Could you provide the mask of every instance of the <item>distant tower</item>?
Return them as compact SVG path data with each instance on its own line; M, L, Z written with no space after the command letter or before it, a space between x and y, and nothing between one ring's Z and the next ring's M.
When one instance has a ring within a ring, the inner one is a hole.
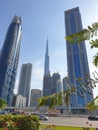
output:
M69 77L64 77L62 81L63 83L63 91L68 91L66 90L70 89L68 78Z
M60 74L58 73L54 73L52 76L52 94L53 94L57 92L57 81L60 80Z
M93 97L93 94L89 94L89 93L84 91L80 86L79 88L79 83L75 80L80 77L84 80L85 83L86 81L86 76L89 75L90 75L89 70L89 68L88 63L86 50L85 43L83 40L82 44L78 44L78 43L73 44L73 45L68 42L66 42L67 56L67 66L68 74L68 78L71 84L75 85L76 86L77 86L76 94L71 96L71 106L74 107L85 107L85 106L88 102L92 101ZM83 29L82 24L81 15L79 11L79 7L77 7L72 9L71 9L67 11L65 11L65 31L67 36L71 35L72 34L76 33L82 30ZM90 88L88 89L92 92L92 88L91 91Z
M49 66L49 56L48 51L49 53L48 46L48 40L47 38L46 49L45 58L44 71L43 84L43 96L47 96L51 94L51 90L52 80L50 73Z
M48 40L47 38L46 49L45 57L45 61L44 68L45 66L44 71L44 75L50 75L49 66L49 60L48 47Z
M5 39L3 46L0 52L0 97L4 99L10 107L12 104L13 96L13 92L15 85L16 76L18 64L20 51L20 44L22 28L21 25L21 18L17 16L15 16L12 21L8 29Z
M45 75L43 78L43 96L47 96L52 94L52 87L51 89L52 85L52 77L49 75Z
M38 89L32 89L31 91L30 102L30 106L36 106L34 107L38 106L38 98L42 97L42 91Z
M57 87L56 92L57 93L63 92L62 83L60 79L59 80L58 79L56 83Z
M18 90L18 95L23 95L21 96L26 97L26 106L29 106L29 102L30 88L31 82L32 68L32 64L30 63L26 63L28 64L22 64L21 70L19 83Z

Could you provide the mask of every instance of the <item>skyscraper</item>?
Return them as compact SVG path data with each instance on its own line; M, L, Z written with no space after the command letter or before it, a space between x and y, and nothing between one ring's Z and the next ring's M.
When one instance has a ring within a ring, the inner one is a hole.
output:
M37 107L38 105L38 98L42 97L42 91L38 89L33 89L31 90L30 103L31 108L33 106Z
M57 81L60 80L60 74L58 73L53 73L52 78L52 94L57 93Z
M64 77L62 80L63 84L63 90L64 92L68 90L69 88L70 90L70 87L68 83L68 77Z
M63 89L61 80L57 80L56 85L57 85L56 92L57 93L63 92Z
M49 60L48 47L48 40L47 38L46 48L45 59L44 68L45 66L44 71L44 75L50 75L49 64Z
M71 95L71 105L72 107L76 106L83 107L89 102L93 99L93 95L94 94L89 94L86 90L86 93L80 86L79 88L79 84L76 80L76 79L81 77L83 80L83 82L86 82L86 76L89 75L90 75L89 70L88 62L87 58L87 54L85 44L84 40L81 45L77 43L73 44L73 45L68 42L66 42L67 56L67 65L68 73L68 77L71 83L72 84L76 86L77 87L76 94ZM81 15L79 11L79 7L78 7L71 9L67 11L65 11L65 31L67 36L68 36L77 32L81 31L83 29L82 24ZM91 93L92 93L92 89L90 88L89 87L89 91L91 91Z
M31 79L32 69L32 64L30 63L26 63L28 64L22 64L21 70L19 83L18 90L18 95L22 95L22 96L26 97L26 106L29 106L29 102L30 90Z
M0 53L1 53L0 56L0 97L4 99L10 107L12 105L13 93L14 88L15 84L16 75L17 69L19 58L20 46L21 34L22 30L21 23L21 18L17 16L15 16L12 21L8 29L5 39L3 46Z
M50 74L49 65L49 56L48 52L49 54L48 45L48 40L47 38L46 49L45 58L44 71L43 84L43 96L47 96L51 94L51 93L52 79Z
M52 77L49 75L44 75L43 80L43 96L47 96L52 94Z

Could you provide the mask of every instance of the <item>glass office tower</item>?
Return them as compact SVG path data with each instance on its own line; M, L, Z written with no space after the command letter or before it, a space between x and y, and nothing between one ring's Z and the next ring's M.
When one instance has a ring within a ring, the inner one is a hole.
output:
M32 64L30 63L26 63L28 64L22 64L20 76L18 90L18 95L22 95L22 96L26 97L26 106L29 106L29 102L30 92L31 83L32 69Z
M77 79L81 77L85 83L84 84L88 81L86 81L86 76L89 75L90 75L88 63L87 54L84 40L81 44L76 43L74 44L73 45L66 41L67 58L67 63L68 77L71 83L72 84L76 86L77 87L76 90L76 94L72 94L71 97L71 106L74 107L85 107L85 105L93 99L92 89L89 87L87 91L83 91L85 90L81 88L79 84L76 79ZM81 31L83 29L82 24L81 15L79 11L79 7L78 7L65 11L65 28L66 36L68 36L77 32ZM85 85L84 87L86 87Z
M21 18L16 16L15 16L12 21L8 29L5 39L3 46L1 50L0 59L0 97L4 99L10 107L12 105L13 93L14 88L15 84L16 75L18 64L19 59L20 45L21 34L22 30L21 23Z

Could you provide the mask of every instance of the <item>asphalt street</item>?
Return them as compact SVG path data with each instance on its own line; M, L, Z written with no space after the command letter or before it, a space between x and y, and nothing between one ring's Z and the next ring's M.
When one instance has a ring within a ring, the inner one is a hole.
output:
M92 121L87 119L89 118L85 117L48 117L50 118L46 121L42 121L41 119L40 123L43 124L57 125L70 126L85 127L89 127L98 128L98 121Z

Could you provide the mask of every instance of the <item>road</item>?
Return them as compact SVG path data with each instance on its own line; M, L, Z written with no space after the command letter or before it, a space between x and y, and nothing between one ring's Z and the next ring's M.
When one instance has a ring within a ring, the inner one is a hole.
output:
M49 117L48 121L42 121L41 119L40 123L43 124L59 125L66 126L70 126L85 127L91 127L98 128L98 121L91 121L87 119L89 118L85 117Z

